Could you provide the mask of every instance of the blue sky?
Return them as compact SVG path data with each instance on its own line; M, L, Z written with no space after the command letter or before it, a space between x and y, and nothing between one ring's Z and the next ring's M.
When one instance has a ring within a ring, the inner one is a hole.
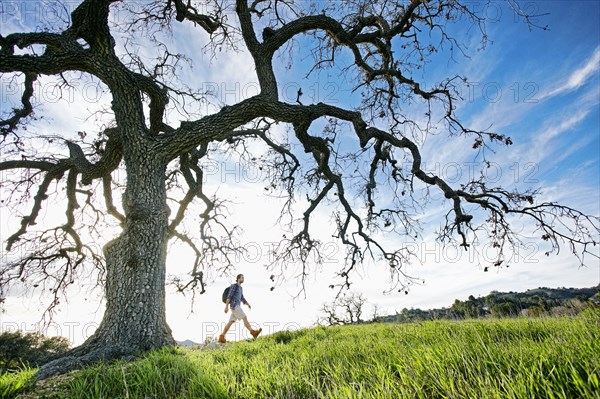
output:
M511 137L515 144L486 154L493 167L482 170L496 182L509 187L540 188L545 197L600 215L600 1L539 1L522 3L525 10L545 15L536 20L539 25L548 26L548 30L530 29L501 2L467 2L476 9L485 7L484 12L493 20L486 26L490 41L482 51L473 32L457 27L454 34L469 46L470 60L457 55L449 63L447 54L442 54L412 77L426 86L454 73L466 76L471 84L462 90L464 101L458 104L458 113L467 124L476 128L487 127ZM355 278L355 290L363 292L371 305L378 303L387 314L409 307L426 308L448 306L457 298L484 295L493 290L518 291L540 286L557 287L589 287L600 283L600 264L593 258L585 269L564 251L558 256L544 257L544 248L532 240L514 259L511 266L485 273L473 256L442 248L433 243L433 236L447 207L440 196L435 197L418 215L425 224L422 241L389 239L390 245L414 245L419 256L407 271L425 280L425 284L412 286L409 295L384 295L388 274L384 265L367 262ZM329 209L323 209L314 221L315 230L328 246L328 261L309 278L305 296L292 300L299 288L291 268L285 281L270 292L269 271L265 270L269 247L281 234L275 223L281 203L263 195L263 186L252 178L251 166L228 163L218 158L206 184L211 190L233 201L230 218L245 230L239 241L254 252L239 259L237 271L246 274L245 294L254 306L249 319L267 326L267 332L313 324L321 303L331 300L333 293L327 288L344 252L331 239ZM254 93L256 77L248 67L251 61L247 53L224 51L212 59L202 53L198 32L188 25L175 25L174 36L176 50L195 55L193 69L183 68L179 74L191 87L210 88L215 92L214 104L230 103ZM191 314L189 297L169 295L167 317L176 338L200 341L217 332L225 319L220 301L221 288L227 284L228 277L215 273L207 294L198 298ZM303 102L326 101L344 105L357 101L350 83L337 67L305 78L311 59L304 53L290 70L285 67L285 56L277 67L282 99L294 102L298 86L304 90ZM422 151L426 168L458 184L482 169L481 155L471 149L472 139L449 138L441 131L422 138ZM90 294L84 287L71 291L70 300L56 317L54 332L69 336L76 343L83 339L100 319L103 305L99 293ZM84 128L94 131L93 120L82 120L94 103L78 101L79 92L72 100L53 103L39 110L68 136ZM20 328L32 329L40 317L46 299L37 295L26 298L16 289L0 318L1 329ZM18 2L3 3L1 34L40 22L18 17L13 12ZM181 247L173 246L169 260L168 273L185 275L192 255ZM2 77L1 106L3 111L20 98ZM4 240L14 229L16 217L2 208L0 234ZM199 104L200 113L212 112L213 105ZM530 234L531 226L518 220L525 235ZM56 131L39 123L36 127L40 132ZM98 104L109 103L105 94L98 96ZM140 48L140 52L152 54L153 48Z

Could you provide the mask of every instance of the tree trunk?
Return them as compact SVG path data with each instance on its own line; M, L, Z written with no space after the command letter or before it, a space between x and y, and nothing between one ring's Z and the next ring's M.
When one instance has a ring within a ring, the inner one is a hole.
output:
M49 363L40 369L36 377L41 379L62 373L89 363L135 354L143 351L176 344L166 321L165 302L165 286L166 258L168 235L168 210L166 199L164 164L147 153L132 162L127 162L127 187L123 200L126 219L121 235L107 244L104 249L106 260L106 309L101 323L95 333L79 347L75 348L65 357Z
M133 168L128 168L128 181L124 204L126 215L124 230L120 237L106 245L105 250L107 272L106 287L106 310L104 318L96 333L90 340L100 340L105 345L117 345L144 350L174 343L170 329L167 325L165 311L165 276L168 233L168 217L165 186L164 167L137 162Z

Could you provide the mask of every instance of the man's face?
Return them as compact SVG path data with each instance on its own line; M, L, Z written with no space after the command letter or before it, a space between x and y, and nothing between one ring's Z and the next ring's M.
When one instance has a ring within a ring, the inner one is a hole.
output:
M244 281L244 277L243 275L239 277L238 282L240 284L242 284Z

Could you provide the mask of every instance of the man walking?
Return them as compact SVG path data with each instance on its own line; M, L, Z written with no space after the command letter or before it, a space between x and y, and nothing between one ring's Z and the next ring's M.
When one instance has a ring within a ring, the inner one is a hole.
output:
M227 314L231 306L231 315L228 323L225 327L222 334L219 337L218 342L222 343L226 343L225 335L234 323L238 320L243 320L245 326L250 332L255 339L262 331L262 327L257 330L252 329L246 315L242 309L241 304L244 303L251 310L251 306L245 299L241 285L244 281L244 274L239 274L236 278L236 283L232 284L229 290L229 293L226 300L226 304L224 312Z

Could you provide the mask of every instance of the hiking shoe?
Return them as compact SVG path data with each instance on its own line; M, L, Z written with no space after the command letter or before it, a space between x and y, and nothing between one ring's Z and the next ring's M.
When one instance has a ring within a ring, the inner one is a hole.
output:
M223 343L223 344L227 342L224 335L222 334L220 335L219 336L218 341L219 343Z
M252 334L253 338L255 338L262 332L262 328L257 329L259 330L251 330L251 336Z

